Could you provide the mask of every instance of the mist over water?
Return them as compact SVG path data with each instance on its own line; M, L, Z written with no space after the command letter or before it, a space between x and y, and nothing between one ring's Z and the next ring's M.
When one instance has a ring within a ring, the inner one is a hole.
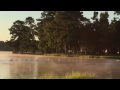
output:
M11 53L13 52L0 52L0 79L5 79L13 77L25 76L29 76L34 78L41 77L39 76L45 73L54 73L58 75L64 75L65 73L74 71L75 72L79 71L80 72L85 72L92 73L99 77L100 78L120 78L120 61L116 59L94 59L96 58L85 59L85 58L83 59L79 57L69 57L51 56L33 55L14 54Z

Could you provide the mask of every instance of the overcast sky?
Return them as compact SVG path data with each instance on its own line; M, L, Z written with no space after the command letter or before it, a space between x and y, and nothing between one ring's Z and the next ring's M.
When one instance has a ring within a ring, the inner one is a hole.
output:
M0 41L3 41L10 40L10 36L8 28L10 28L12 25L14 21L19 20L23 20L24 21L26 17L30 16L34 18L35 19L42 17L41 16L41 12L43 11L0 11ZM84 11L84 16L90 18L93 16L93 11ZM112 18L113 20L113 15L114 15L113 11L109 11L109 15L110 15L109 20L110 22Z

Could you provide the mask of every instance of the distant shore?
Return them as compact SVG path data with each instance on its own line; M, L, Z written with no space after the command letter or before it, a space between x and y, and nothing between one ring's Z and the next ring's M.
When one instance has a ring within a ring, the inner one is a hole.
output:
M61 53L63 54L55 54L57 53L51 54L42 54L38 53L34 54L20 54L12 53L12 51L0 51L0 54L3 55L7 54L12 55L10 54L15 55L17 55L22 56L20 55L24 56L22 55L27 56L34 56L47 57L72 57L85 58L93 58L106 59L120 59L120 55L82 55L78 54L70 55Z
M120 59L120 56L116 55L80 55L74 54L76 55L72 55L58 54L46 54L42 56L54 56L58 57L56 56L67 57L73 57L86 58L94 58L107 59Z
M37 53L35 54L20 54L23 55L30 55L35 56L48 57L72 57L85 58L92 58L105 59L120 59L120 56L118 55L84 55L76 54L72 55L66 54L55 54L57 53L51 54L41 54Z

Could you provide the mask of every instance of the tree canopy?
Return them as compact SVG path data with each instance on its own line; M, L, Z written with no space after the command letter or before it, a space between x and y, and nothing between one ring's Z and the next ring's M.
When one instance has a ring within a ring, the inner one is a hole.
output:
M23 21L19 20L15 21L9 30L11 35L11 39L9 42L12 48L13 48L13 52L18 53L35 53L36 49L43 53L68 53L68 50L72 50L73 53L90 54L96 54L100 55L101 54L105 54L106 49L108 54L118 54L118 53L120 49L120 19L116 19L114 16L113 19L110 23L108 19L109 15L107 11L100 13L100 18L98 18L99 12L94 11L93 13L93 17L91 17L92 21L83 15L83 11L43 11L40 18L36 19L37 23L36 24L34 18L30 17L28 17ZM120 11L114 11L115 14L119 15ZM36 40L36 37L38 37L38 40Z

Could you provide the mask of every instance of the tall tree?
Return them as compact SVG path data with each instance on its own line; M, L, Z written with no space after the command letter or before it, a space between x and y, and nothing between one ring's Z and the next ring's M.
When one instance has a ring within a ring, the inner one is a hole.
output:
M101 47L101 41L100 43L101 35L100 37L101 33L100 27L101 29L100 24L100 22L98 18L98 14L100 14L98 12L94 11L92 19L93 21L92 25L93 29L92 27L92 34L93 32L92 37L93 35L92 42L93 40L92 44L94 53L92 54L98 54L103 53L100 51L102 51L100 47Z
M115 18L111 23L109 27L109 34L110 42L109 40L110 44L109 48L111 49L111 53L114 54L118 54L116 53L120 51L120 40L119 42L120 38L120 20L117 21Z
M26 43L30 44L27 46L29 46L29 50L31 53L35 53L35 52L37 48L35 37L38 35L38 31L36 29L36 25L34 20L35 19L31 17L27 17L25 21L26 29L28 29L28 32L26 33L27 37L28 38L26 38L28 42Z
M13 35L11 37L11 41L13 44L13 48L14 48L13 52L19 52L20 50L20 43L22 40L24 33L24 21L22 21L18 20L14 22L12 26L9 30L11 35Z
M78 48L78 43L80 35L80 31L81 25L80 27L81 22L80 22L83 18L82 14L83 14L82 12L78 11L57 11L56 14L52 27L53 25L55 29L54 28L55 32L54 30L56 36L54 37L58 38L56 40L57 43L57 47L61 46L65 46L62 48L65 50L65 54L69 48L70 49L71 49L75 51L76 45Z
M14 50L13 51L13 52L18 53L27 53L27 52L32 50L30 49L34 46L33 45L35 39L34 34L35 36L37 32L35 32L35 30L34 19L31 17L27 17L29 18L26 18L25 22L23 21L18 20L14 22L10 29L9 28L10 33L12 36L11 35L11 40L10 40L12 44ZM35 51L34 52L35 48L31 49L33 50L34 53Z
M82 27L84 22L89 21L87 18L83 17L83 12L79 11L43 11L41 19L39 19L38 26L38 30L39 34L38 36L40 41L39 48L44 52L56 52L56 53L65 51L65 54L69 48L70 49L71 49L76 52L76 50L77 52L79 48L81 33L80 35Z
M109 16L108 12L104 12L100 14L100 39L101 47L103 50L107 49L108 45L107 47L108 43L107 45L108 41L108 33L107 35L109 25L109 21L108 20Z
M37 25L38 27L37 28L38 32L39 44L39 49L44 53L49 52L49 48L50 50L49 45L50 47L49 40L48 39L52 40L52 37L51 39L47 37L50 36L49 30L51 32L48 28L49 28L51 23L54 19L56 11L43 11L41 14L41 18L36 20L38 21Z

